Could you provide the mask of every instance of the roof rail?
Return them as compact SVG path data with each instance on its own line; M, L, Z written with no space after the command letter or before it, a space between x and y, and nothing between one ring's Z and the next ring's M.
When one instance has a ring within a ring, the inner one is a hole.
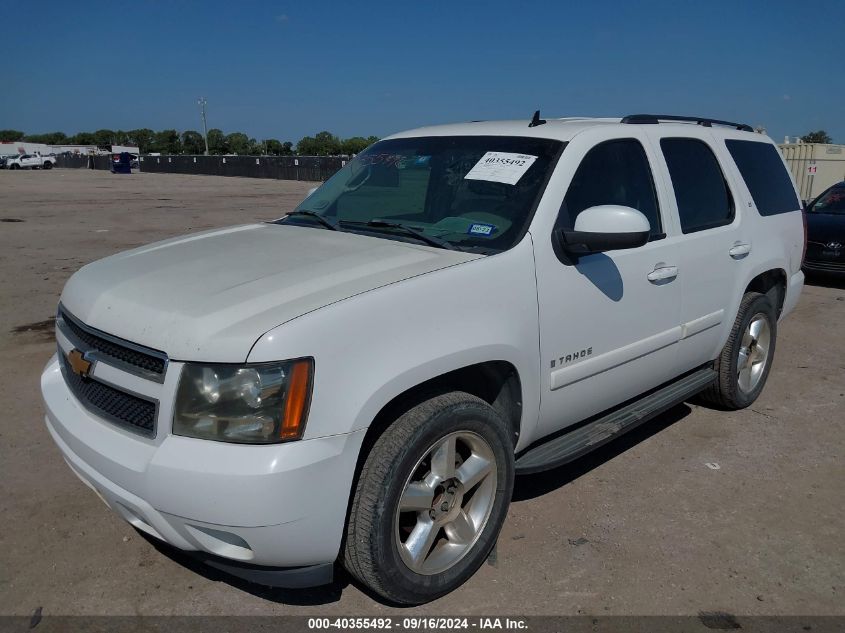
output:
M713 125L718 125L730 127L743 131L754 132L753 128L746 124L732 122L708 118L671 115L639 114L625 116L621 119L621 123L626 124L657 124L661 121L669 121L692 122L705 127L710 127Z

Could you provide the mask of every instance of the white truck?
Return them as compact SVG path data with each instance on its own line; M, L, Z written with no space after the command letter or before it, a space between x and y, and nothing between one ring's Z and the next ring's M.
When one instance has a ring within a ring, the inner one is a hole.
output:
M54 167L56 160L54 156L43 156L39 151L32 154L21 154L9 157L6 162L6 168L13 170L26 168L37 169L44 169L48 170Z
M41 381L48 429L72 470L117 513L138 529L236 575L267 585L294 587L328 583L338 564L389 602L423 603L453 590L474 573L492 549L505 519L515 476L564 465L694 395L726 409L745 408L760 395L773 361L779 321L795 307L804 284L801 266L805 237L798 194L774 143L745 125L702 118L642 115L611 119L541 120L467 123L418 129L394 135L363 151L290 213L277 221L196 233L125 252L85 266L71 277L62 292L55 329L59 353L48 362Z

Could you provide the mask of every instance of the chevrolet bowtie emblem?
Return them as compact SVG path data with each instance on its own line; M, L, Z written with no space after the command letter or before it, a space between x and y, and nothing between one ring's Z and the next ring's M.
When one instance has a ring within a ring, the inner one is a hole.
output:
M77 349L72 349L67 355L68 363L73 373L83 378L88 377L88 373L92 367L92 363L84 358L84 353Z

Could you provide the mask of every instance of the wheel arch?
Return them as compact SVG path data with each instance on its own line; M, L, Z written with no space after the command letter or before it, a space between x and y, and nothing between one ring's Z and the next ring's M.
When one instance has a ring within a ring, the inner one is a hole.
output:
M785 270L781 268L771 268L756 275L747 285L743 293L756 292L767 295L775 307L777 317L780 317L785 298L787 283L787 275Z
M515 446L521 432L523 401L522 381L517 369L510 361L495 360L477 363L449 371L428 379L397 394L380 409L373 419L367 430L359 459L364 459L376 440L392 421L411 408L432 396L453 391L461 391L477 396L492 406L508 424Z

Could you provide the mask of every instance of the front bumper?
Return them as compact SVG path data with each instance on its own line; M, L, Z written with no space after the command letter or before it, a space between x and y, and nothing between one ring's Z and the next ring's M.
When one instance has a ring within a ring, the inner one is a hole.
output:
M331 581L331 565L339 553L349 495L364 431L269 446L234 445L171 435L163 428L155 441L122 430L84 409L66 386L55 356L43 371L41 383L46 410L45 423L71 469L104 500L107 505L136 528L182 550L212 556L208 562L219 568L232 560L230 574L249 566L309 568L320 565L318 573L289 574L290 584L272 582L271 574L249 574L249 579L279 586L302 586L302 578L310 578L306 584Z

